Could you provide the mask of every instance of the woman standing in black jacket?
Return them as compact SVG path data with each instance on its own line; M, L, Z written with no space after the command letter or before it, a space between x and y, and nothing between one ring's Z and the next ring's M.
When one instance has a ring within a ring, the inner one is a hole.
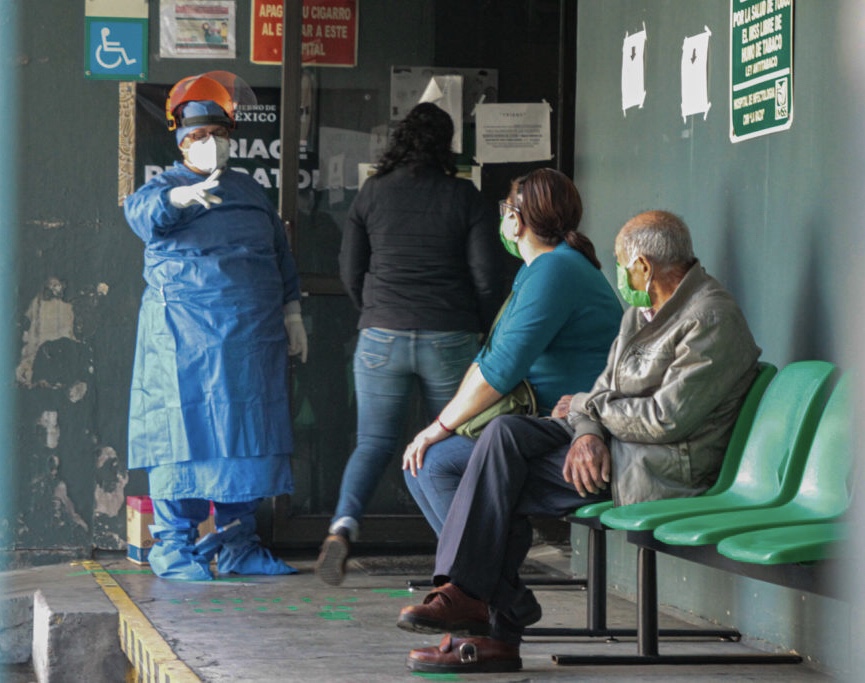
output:
M433 419L455 393L464 374L478 350L478 334L488 330L499 303L500 290L496 267L497 234L494 216L487 211L480 193L470 181L457 178L451 144L454 128L450 115L431 103L421 103L398 124L374 176L366 181L352 204L345 228L339 257L341 280L360 313L359 338L353 361L357 404L357 445L343 473L338 504L315 569L322 580L335 585L342 582L350 544L357 536L362 515L388 463L401 448L396 442L403 435L410 394L417 377L429 418Z

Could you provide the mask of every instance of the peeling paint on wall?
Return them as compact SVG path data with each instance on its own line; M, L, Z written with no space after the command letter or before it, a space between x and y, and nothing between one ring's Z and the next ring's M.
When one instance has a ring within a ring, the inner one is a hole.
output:
M72 305L62 299L65 287L57 277L50 277L46 282L41 293L33 299L25 315L29 322L28 329L23 332L22 339L24 343L16 373L16 381L28 387L32 387L33 366L40 347L46 342L66 338L74 340L74 314Z
M55 507L55 518L59 520L63 518L64 514L84 530L89 530L88 526L78 513L73 502L69 497L67 491L67 484L63 481L59 481L55 487L53 493L53 499Z
M107 549L123 549L127 541L116 531L116 518L122 515L125 520L125 487L129 479L128 473L113 447L102 447L96 456L96 485L94 494L95 504L93 527L93 542L95 547Z
M13 531L7 519L0 524L0 536L8 538L13 534L18 548L87 548L124 549L125 489L130 477L113 447L101 443L96 424L96 373L91 342L100 329L99 301L109 293L110 287L105 281L87 285L71 296L66 285L60 278L52 276L47 279L24 313L21 353L15 373L18 386L27 394L21 405L31 431L22 440L32 455L27 467L29 484L22 491Z
M125 504L125 486L128 482L128 473L122 468L116 451L111 447L102 447L98 453L96 466L97 470L97 475L95 493L95 513L113 517L117 516Z
M45 443L46 447L53 450L57 448L59 443L59 435L58 416L56 411L44 411L41 416L38 424L45 429Z
M75 382L68 390L67 395L71 403L76 403L83 400L87 392L88 385L84 382Z

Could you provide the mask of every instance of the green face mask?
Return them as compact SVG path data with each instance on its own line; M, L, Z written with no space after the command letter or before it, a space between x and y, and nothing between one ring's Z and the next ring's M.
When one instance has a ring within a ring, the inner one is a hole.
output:
M617 288L625 302L632 306L642 308L649 308L652 304L648 291L641 291L633 289L630 284L627 269L617 262L616 266L617 272Z
M519 259L523 259L519 251L517 243L513 240L508 238L505 234L503 228L505 219L503 216L500 221L500 225L499 229L500 239L505 249L513 256Z

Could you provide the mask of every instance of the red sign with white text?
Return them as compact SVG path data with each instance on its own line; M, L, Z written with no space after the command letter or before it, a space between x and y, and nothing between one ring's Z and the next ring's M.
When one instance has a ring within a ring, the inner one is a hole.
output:
M251 29L251 62L259 64L281 64L283 48L283 0L252 0Z
M358 0L304 0L302 10L302 65L351 67L356 65L357 51L357 30L358 26L357 11ZM253 0L251 27L251 62L261 64L282 64L282 40L283 0Z

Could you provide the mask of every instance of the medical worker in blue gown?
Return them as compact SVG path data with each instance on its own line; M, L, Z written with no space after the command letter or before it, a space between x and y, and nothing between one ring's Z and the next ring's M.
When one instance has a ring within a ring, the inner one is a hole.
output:
M171 91L166 110L183 158L126 199L124 207L129 226L145 243L143 275L146 283L141 305L130 403L129 467L147 469L154 510L153 545L148 558L153 572L166 579L212 580L209 564L215 555L219 574L288 574L296 571L263 548L255 531L255 510L262 498L293 492L290 457L293 447L287 382L287 351L306 360L307 340L300 313L298 276L281 221L262 188L247 174L226 168L237 92L224 71L181 80ZM198 525L208 517L210 501L215 503L215 522L221 533L196 546Z

